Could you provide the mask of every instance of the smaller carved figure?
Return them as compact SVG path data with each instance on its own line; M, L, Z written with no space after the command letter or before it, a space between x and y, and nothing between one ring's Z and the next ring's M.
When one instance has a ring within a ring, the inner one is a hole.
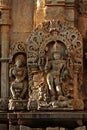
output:
M25 96L27 89L27 72L25 64L26 66L25 62L26 64L25 60L25 56L21 54L19 55L17 55L15 59L15 64L14 65L10 70L10 77L14 77L14 79L11 84L10 91L11 89L12 98L15 99L24 99L25 97Z

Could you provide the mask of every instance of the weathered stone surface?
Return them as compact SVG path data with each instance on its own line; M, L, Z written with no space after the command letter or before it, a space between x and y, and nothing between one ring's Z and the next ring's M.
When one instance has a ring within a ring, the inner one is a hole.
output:
M32 0L24 0L26 1L22 0L14 0L16 1L12 1L12 8L11 13L12 11L12 16L13 24L11 30L11 43L13 43L20 40L21 41L25 42L27 38L29 33L33 28L33 24L34 10L34 1Z
M78 11L80 15L87 17L87 1L85 0L79 0L78 5Z
M64 15L65 10L64 7L60 6L59 7L55 6L56 7L50 6L49 6L45 8L45 19L47 20L51 20L55 19L56 20L60 18L58 17L66 17L64 16L65 14Z
M73 22L71 23L73 24L75 20L75 12L73 8L66 8L66 18L69 22Z

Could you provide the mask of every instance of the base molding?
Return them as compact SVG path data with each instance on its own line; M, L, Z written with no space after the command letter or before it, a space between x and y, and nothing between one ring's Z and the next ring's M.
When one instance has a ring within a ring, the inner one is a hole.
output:
M9 110L27 110L27 102L29 101L25 100L16 100L10 99L9 101L9 105L8 106Z

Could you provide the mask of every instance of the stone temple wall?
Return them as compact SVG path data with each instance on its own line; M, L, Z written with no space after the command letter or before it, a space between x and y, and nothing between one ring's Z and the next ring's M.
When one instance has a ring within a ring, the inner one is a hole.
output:
M87 110L87 0L0 0L0 130L28 130L32 129L28 126L25 126L26 123L19 119L19 115L13 112L8 110L8 101L11 97L10 86L11 83L9 77L9 68L12 66L11 61L11 53L14 49L14 45L19 44L17 43L24 44L26 47L27 41L27 40L33 29L34 29L41 23L48 20L59 20L69 22L70 25L77 28L77 30L81 33L83 42L83 76L82 95L84 103L85 110ZM87 124L85 120L83 124L82 122L82 118L84 121L84 116L86 119L86 115L81 117L76 118L76 123L80 125L76 125L76 126L80 126L80 128L71 128L74 129L80 129L85 130L87 126L82 126ZM56 124L57 128L53 128L53 129L58 130L62 130L66 128L62 128L62 124L59 128ZM10 119L9 113L14 113ZM51 130L52 128L46 128L47 130ZM46 129L44 128L37 128L40 129ZM37 129L35 128L31 128L35 130ZM10 49L13 48L13 50ZM25 119L25 117L22 118ZM30 122L31 121L27 122L30 123ZM11 81L13 80L12 78ZM58 123L61 124L60 122Z

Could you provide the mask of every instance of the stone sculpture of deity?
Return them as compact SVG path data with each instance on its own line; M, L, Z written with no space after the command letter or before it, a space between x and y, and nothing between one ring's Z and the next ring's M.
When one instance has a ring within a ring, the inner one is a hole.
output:
M27 91L27 71L26 67L25 56L21 54L16 56L14 66L11 67L10 72L10 77L14 77L14 79L11 84L10 88L13 100L14 99L24 99Z
M55 43L53 47L53 49L51 54L52 56L50 57L52 57L50 61L48 57L47 56L45 68L45 72L47 72L47 76L46 78L49 89L55 101L55 99L58 99L59 95L63 95L62 86L63 81L68 75L69 77L69 71L67 67L67 63L63 56L64 55L62 50L61 52L61 48L58 49L57 47L54 46L59 46L61 45L56 45L59 43Z

